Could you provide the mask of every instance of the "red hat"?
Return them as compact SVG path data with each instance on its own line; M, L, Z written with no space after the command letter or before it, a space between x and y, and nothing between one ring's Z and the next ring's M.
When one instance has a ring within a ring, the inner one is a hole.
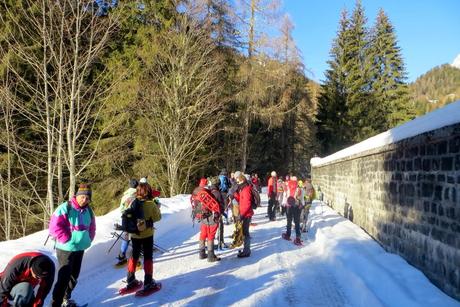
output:
M201 178L199 184L200 187L205 187L207 184L207 179L205 178Z

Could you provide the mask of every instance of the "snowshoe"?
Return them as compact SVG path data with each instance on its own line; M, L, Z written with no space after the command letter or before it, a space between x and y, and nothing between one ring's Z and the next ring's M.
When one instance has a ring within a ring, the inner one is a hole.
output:
M122 267L127 264L128 258L119 256L116 258L118 261L115 265L115 267Z
M302 240L300 238L296 238L294 241L294 244L300 246L304 245L302 244Z
M143 289L139 290L135 293L135 296L140 297L147 296L161 290L162 286L163 285L159 282L156 282L154 281L150 283L145 285Z
M282 233L282 238L288 241L291 241L290 235L289 237L286 233Z
M74 300L70 299L64 299L62 305L60 306L65 307L76 307L78 306Z
M128 284L127 286L120 289L119 288L119 293L120 295L124 295L138 291L143 286L143 282L142 281L134 280L134 281Z

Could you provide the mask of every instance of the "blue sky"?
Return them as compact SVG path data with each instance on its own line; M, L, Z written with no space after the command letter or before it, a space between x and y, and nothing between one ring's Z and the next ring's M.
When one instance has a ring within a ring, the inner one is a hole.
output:
M383 8L395 28L399 45L402 49L403 57L405 61L408 81L412 81L433 67L446 63L451 63L460 52L460 0L362 0L369 26L374 24L376 15L379 9ZM284 11L289 14L295 26L293 36L302 54L310 78L319 81L324 79L324 72L328 67L326 62L329 58L329 53L332 42L336 35L341 9L346 8L350 13L355 5L355 0L284 0Z

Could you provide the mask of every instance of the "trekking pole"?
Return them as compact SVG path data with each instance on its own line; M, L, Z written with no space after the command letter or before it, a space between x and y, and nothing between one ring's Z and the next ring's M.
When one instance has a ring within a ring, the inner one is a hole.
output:
M119 234L118 234L115 232L112 233L112 237L118 236L117 237L117 238L113 244L112 245L107 252L108 255L112 249L118 241L122 236L122 234L125 232L123 231Z
M47 243L49 239L50 236L49 233L43 245L46 246Z
M153 246L155 248L163 253L165 253L169 251L164 248L154 243Z

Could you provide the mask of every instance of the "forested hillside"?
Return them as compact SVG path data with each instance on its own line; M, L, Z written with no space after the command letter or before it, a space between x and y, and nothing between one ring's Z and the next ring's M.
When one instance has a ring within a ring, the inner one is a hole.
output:
M48 226L48 217L61 202L74 194L76 184L83 181L91 183L93 188L93 207L98 215L117 206L121 194L131 177L149 176L149 182L166 196L189 192L200 176L216 175L224 167L230 171L239 169L263 177L273 169L283 173L293 172L306 175L310 157L317 151L315 119L317 107L311 96L302 61L291 35L293 26L288 17L279 18L282 14L272 0L253 0L235 5L223 0L191 1L153 0L147 1L92 2L78 0L50 1L21 1L3 1L0 7L0 218L0 239L12 239Z
M418 78L415 82L410 85L411 94L416 104L418 114L421 115L427 113L443 106L449 103L460 99L460 69L459 69L448 64L445 64L434 68Z

